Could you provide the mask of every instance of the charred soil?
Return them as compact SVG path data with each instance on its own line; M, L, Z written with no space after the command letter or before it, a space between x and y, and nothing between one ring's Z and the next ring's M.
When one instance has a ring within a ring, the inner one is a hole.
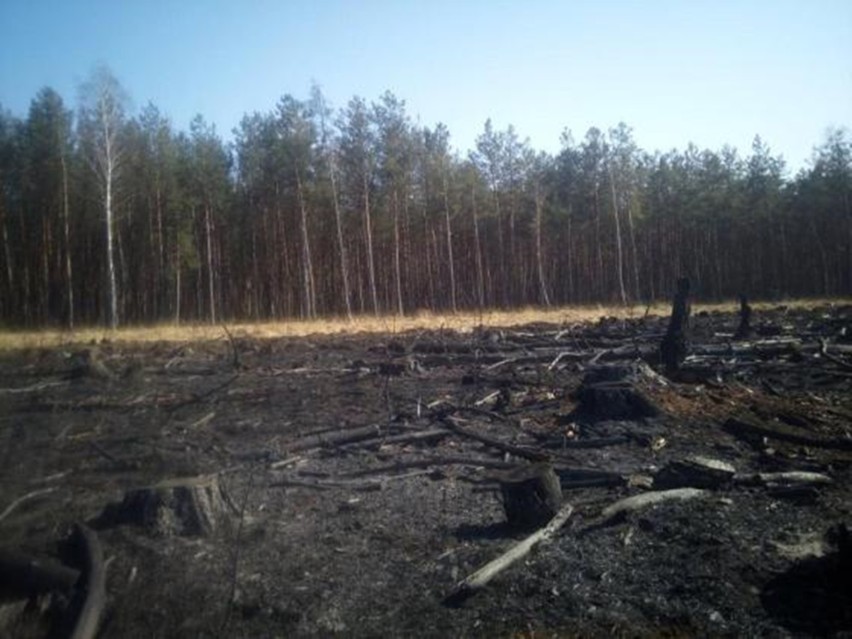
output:
M102 547L107 580L97 636L107 637L828 636L852 633L852 361L852 306L755 311L751 334L736 341L736 313L704 313L691 318L686 362L668 378L659 372L659 349L667 319L654 317L488 329L260 340L237 333L212 342L138 344L105 342L88 346L10 351L0 356L0 541L3 553L67 566L86 573L67 542L74 523L87 523ZM457 583L533 532L508 527L500 479L531 463L552 465L573 514L555 534L461 603L447 600ZM43 637L70 629L80 587L72 573L66 583L27 590L5 578L0 601L0 636ZM690 497L606 510L622 498L683 488Z

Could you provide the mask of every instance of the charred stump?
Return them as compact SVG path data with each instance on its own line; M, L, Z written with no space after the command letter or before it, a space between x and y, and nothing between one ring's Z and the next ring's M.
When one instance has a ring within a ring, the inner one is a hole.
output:
M753 334L753 330L751 324L752 309L748 303L746 295L740 295L740 323L734 335L734 340L743 340L748 338Z
M151 486L127 491L121 503L108 506L100 518L99 524L103 526L125 524L139 525L158 535L203 536L210 535L223 524L229 523L232 515L236 514L236 509L226 493L219 483L216 475L167 480Z
M559 510L562 502L562 492L559 478L550 463L539 463L521 467L505 473L500 479L501 490L508 523L515 528L530 529L542 526L552 519Z
M687 334L690 311L690 304L689 300L690 284L689 278L679 278L677 285L677 291L674 297L671 319L666 333L661 343L660 348L661 361L667 373L676 373L686 356L688 347L688 338Z

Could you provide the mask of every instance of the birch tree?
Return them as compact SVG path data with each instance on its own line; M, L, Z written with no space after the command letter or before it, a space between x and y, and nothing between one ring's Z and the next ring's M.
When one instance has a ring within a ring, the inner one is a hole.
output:
M108 315L110 328L116 329L119 323L118 310L118 295L114 250L115 242L115 215L114 206L116 185L119 180L123 153L121 135L128 96L112 72L105 65L96 68L81 89L81 109L80 118L86 152L87 161L97 177L104 214L108 287Z

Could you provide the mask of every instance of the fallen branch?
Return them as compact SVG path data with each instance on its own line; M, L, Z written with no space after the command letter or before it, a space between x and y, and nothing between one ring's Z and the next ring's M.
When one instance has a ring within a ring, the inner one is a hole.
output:
M332 488L348 488L354 490L380 490L386 482L431 474L432 470L426 469L393 475L385 475L364 479L332 478L315 479L287 476L269 484L269 487L301 487L325 490Z
M709 491L695 488L679 488L670 490L651 492L636 495L622 499L605 508L601 514L603 524L615 518L656 504L674 500L682 501L704 496Z
M458 605L483 588L502 572L527 555L539 543L549 541L560 528L567 522L574 510L572 504L566 504L560 509L549 523L525 539L513 546L502 555L487 564L457 584L453 590L444 600L445 605L454 606Z
M852 439L838 438L827 438L799 433L789 426L780 424L771 426L766 425L747 419L731 417L724 423L723 428L734 435L747 438L751 437L770 438L811 447L828 448L843 450L852 450Z
M838 357L828 353L828 340L824 339L820 339L820 355L825 359L836 364L837 365L846 370L852 370L852 364Z
M50 493L56 490L56 487L46 487L48 488L39 489L28 493L14 500L0 515L0 521L2 521L14 511L18 506L27 501L36 497Z
M70 637L74 639L92 639L96 636L105 605L105 569L102 549L96 533L83 524L75 524L73 533L79 544L84 558L84 568L83 573L85 580L83 588L84 598Z
M501 451L509 453L519 457L535 461L543 461L549 459L549 455L533 449L512 445L501 441L466 429L458 424L459 419L447 416L441 420L445 425L454 432L460 435L486 444Z
M382 425L377 424L342 430L338 430L305 436L285 446L290 453L315 448L337 446L381 437L384 433Z

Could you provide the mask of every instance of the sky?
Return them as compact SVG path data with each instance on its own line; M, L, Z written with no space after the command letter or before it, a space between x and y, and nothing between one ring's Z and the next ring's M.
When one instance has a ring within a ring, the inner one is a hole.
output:
M589 0L269 0L0 0L0 106L23 118L33 97L44 85L57 89L70 107L78 104L79 86L100 62L109 66L130 95L136 111L151 101L182 130L200 112L228 140L244 114L270 111L284 94L307 99L312 82L319 84L332 106L340 109L356 94L374 102L388 89L405 101L412 119L422 125L447 124L454 148L463 153L472 148L488 117L499 130L511 125L536 148L556 154L564 129L580 141L589 127L609 128L623 121L632 127L637 144L646 151L684 149L688 143L717 150L728 143L748 155L754 135L760 135L775 154L784 155L790 173L804 166L829 127L852 127L852 0Z

